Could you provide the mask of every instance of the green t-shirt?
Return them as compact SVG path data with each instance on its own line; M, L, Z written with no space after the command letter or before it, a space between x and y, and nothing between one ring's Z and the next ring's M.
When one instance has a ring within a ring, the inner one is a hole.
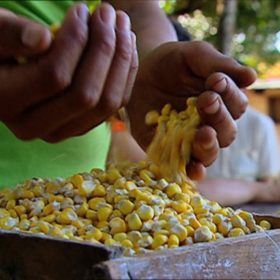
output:
M84 172L89 171L94 167L104 168L107 154L110 142L110 131L109 126L104 123L93 130L82 136L72 138L56 144L50 144L40 140L25 142L18 140L0 121L0 188L7 187L11 187L28 179L34 177L50 178L63 177L67 177L79 172ZM63 18L67 9L75 2L66 0L60 1L44 1L40 0L32 1L4 1L0 0L0 7L8 9L16 13L27 17L47 25L60 22Z

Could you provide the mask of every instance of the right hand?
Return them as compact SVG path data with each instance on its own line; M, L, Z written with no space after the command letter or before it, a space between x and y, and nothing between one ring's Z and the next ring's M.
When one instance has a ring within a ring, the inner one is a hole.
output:
M49 142L57 142L70 137L80 135L85 133L105 120L128 102L138 66L137 53L135 43L135 35L131 32L129 18L124 12L117 12L108 4L102 4L90 17L85 4L77 4L69 10L53 42L50 33L45 27L5 10L0 10L0 33L2 39L0 45L0 119L19 139L28 140L39 138ZM11 63L11 58L21 55L28 56L28 61L24 64Z

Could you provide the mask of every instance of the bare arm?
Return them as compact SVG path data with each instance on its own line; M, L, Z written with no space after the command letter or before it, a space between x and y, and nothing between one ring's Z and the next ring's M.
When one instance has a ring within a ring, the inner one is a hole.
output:
M272 181L261 182L249 181L234 179L207 179L200 182L198 186L200 193L210 200L216 201L223 205L234 205L246 203L251 202L280 202L280 186L276 184Z
M174 29L171 23L166 16L159 6L159 0L109 0L108 2L112 4L116 9L120 9L126 12L130 17L132 25L132 30L136 33L139 56L141 58L151 51L153 49L157 47L163 43L171 41L177 41L177 37Z

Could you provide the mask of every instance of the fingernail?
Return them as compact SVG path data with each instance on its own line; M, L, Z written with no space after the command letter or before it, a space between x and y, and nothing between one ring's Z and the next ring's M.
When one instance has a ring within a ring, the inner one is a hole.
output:
M214 114L218 112L220 105L218 98L213 102L213 103L208 106L204 108L203 109L204 112L208 114Z
M88 22L89 12L88 7L84 4L82 4L78 6L77 13L82 22L86 23Z
M130 20L128 16L128 15L121 11L117 11L117 17L116 24L118 29L121 30L129 30L130 28Z
M22 35L21 39L23 44L29 48L36 48L40 43L43 38L43 33L41 29L41 28L38 27L33 25L27 25L22 34Z
M114 9L108 4L102 4L99 9L101 19L103 20L101 21L108 23L108 22L112 22L112 18L114 17L114 13L113 15Z
M227 86L227 82L226 78L223 78L223 79L219 81L215 84L213 84L215 85L211 88L215 91L219 93L221 93L225 91Z

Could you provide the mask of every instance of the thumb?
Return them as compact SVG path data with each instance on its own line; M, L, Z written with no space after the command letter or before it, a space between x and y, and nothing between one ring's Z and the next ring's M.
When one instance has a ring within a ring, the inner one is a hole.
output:
M4 9L0 9L0 34L1 38L0 49L0 59L6 59L13 58L19 56L32 56L39 53L44 52L49 47L52 40L52 35L48 28L34 22L23 17L18 16L13 13L9 11Z

